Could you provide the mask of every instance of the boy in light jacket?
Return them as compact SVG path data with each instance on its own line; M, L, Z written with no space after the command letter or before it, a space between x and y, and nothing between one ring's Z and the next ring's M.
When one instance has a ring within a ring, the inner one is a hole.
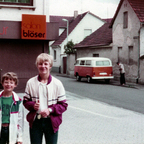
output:
M45 136L46 144L57 144L58 136L58 131L59 127L62 122L62 115L67 109L68 103L67 105L66 99L65 90L61 81L51 75L50 72L51 69L53 64L53 57L50 55L45 53L41 53L36 59L36 64L38 71L38 75L35 76L28 80L25 91L27 93L25 94L23 103L25 107L29 112L27 116L27 121L29 122L30 128L30 138L31 144L42 144L42 141L43 135Z
M8 72L4 74L2 78L2 84L4 91L3 89L0 93L0 131L0 144L13 144L17 143L18 144L22 144L23 126L23 107L21 98L19 98L17 94L13 91L16 86L17 86L18 82L18 78L16 74L12 72Z

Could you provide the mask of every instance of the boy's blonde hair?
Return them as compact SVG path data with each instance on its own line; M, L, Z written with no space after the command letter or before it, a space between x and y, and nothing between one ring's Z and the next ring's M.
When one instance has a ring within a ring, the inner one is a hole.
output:
M9 79L14 81L16 86L18 85L18 77L16 73L12 72L9 72L5 73L2 77L2 84L5 82L3 81Z
M43 62L48 61L51 67L53 66L53 56L50 55L46 53L41 53L41 54L37 56L35 64L36 64L36 67L39 62Z

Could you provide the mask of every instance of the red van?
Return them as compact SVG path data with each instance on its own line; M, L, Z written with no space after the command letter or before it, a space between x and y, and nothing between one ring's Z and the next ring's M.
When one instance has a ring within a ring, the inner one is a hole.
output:
M87 82L91 82L92 79L100 79L105 80L106 83L109 83L110 79L113 79L114 78L113 73L113 69L111 60L107 58L101 57L81 57L83 58L78 58L76 61L74 71L74 75L76 76L76 80L79 81L84 77L87 78Z

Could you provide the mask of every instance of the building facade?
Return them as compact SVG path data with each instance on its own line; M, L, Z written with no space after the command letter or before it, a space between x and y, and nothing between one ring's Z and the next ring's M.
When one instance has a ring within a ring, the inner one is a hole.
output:
M102 56L107 57L111 59L113 64L113 73L115 77L115 79L119 79L119 71L118 67L116 63L118 61L124 64L125 70L126 81L129 81L139 83L144 83L144 73L143 75L144 67L144 11L143 6L144 8L144 2L142 1L128 0L121 0L116 11L114 16L109 25L107 28L107 32L103 33L105 38L103 41L99 41L100 35L101 37L100 33L104 32L104 30L103 26L98 30L95 32L88 38L76 45L78 58L79 57L88 56ZM110 44L108 48L107 46L103 44L107 42L107 38L111 35L112 36ZM105 37L105 35L109 33L108 32L111 27L112 32L109 36Z
M61 32L59 37L51 46L51 51L52 55L56 55L56 57L54 61L54 70L58 72L60 68L61 73L66 73L67 69L67 56L64 52L64 47L67 43L67 42L72 40L73 43L76 44L83 40L84 39L105 23L105 21L95 15L90 12L84 12L86 13L78 14L79 13L75 14L74 13L74 17L70 17L68 20L68 37L67 34L67 26L66 24L65 26L64 32L63 30L62 34ZM63 19L61 16L61 20ZM66 23L66 21L65 20L65 25Z
M143 28L144 30L143 24L144 20L143 9L144 3L141 1L125 0L121 0L118 7L114 17L111 25L113 32L113 53L111 53L115 56L113 57L114 67L114 74L118 76L119 73L116 67L116 62L119 61L123 63L125 68L126 74L125 73L127 81L138 82L144 83L144 77L143 72L144 68L143 61L144 48L143 44L144 40L144 33Z
M58 29L59 31L58 23L50 23L49 20L49 1L47 0L18 0L20 1L9 0L9 3L4 0L3 0L1 1L0 2L0 66L1 74L2 76L5 72L12 71L18 74L19 79L21 84L23 79L27 79L37 74L37 70L35 64L35 60L37 56L41 53L49 53L49 42L56 39L58 36Z

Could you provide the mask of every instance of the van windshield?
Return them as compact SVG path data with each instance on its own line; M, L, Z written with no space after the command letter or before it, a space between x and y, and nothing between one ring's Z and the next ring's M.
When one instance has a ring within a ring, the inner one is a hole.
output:
M79 60L76 60L75 64L73 65L75 65L79 64Z
M110 62L108 61L96 61L96 66L109 66L110 64Z

